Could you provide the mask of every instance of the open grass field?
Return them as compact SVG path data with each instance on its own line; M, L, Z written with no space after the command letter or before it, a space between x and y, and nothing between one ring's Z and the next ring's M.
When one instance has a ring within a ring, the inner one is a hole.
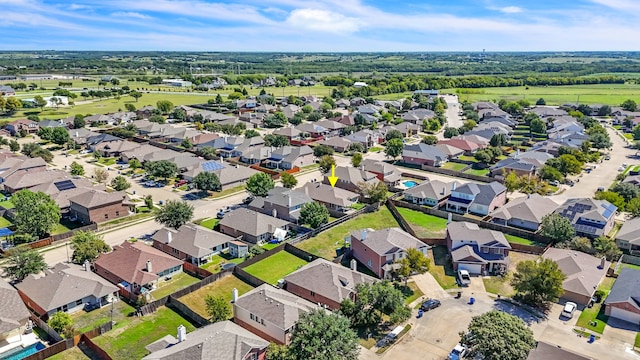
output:
M244 268L244 270L250 274L259 278L270 284L277 284L278 280L300 268L308 263L307 261L285 251L280 251L258 262Z
M349 235L351 231L367 228L377 229L376 230L390 227L399 226L386 207L381 207L378 211L371 213L363 214L321 233L317 236L304 241L296 245L299 248L329 260L336 257L336 248L341 248L344 244L344 238Z
M239 296L240 296L254 288L252 286L244 282L234 275L230 275L199 289L179 299L183 303L189 307L189 308L205 318L209 317L205 308L204 299L206 295L211 295L215 297L221 297L230 303L232 299L232 289L237 288Z
M576 327L581 328L602 334L605 328L608 317L604 313L604 308L602 305L609 293L615 281L616 278L606 277L602 282L598 288L600 290L604 290L606 294L600 303L596 303L590 308L585 308L582 312L576 324ZM590 325L590 321L596 321L595 326Z
M149 353L144 347L166 335L170 334L175 336L176 330L179 325L184 325L187 329L187 333L196 329L189 321L170 309L163 306L152 314L141 317L135 317L123 326L112 330L105 334L93 339L94 342L103 349L115 360L140 359Z
M419 237L432 238L444 238L446 230L447 219L442 218L426 214L422 212L400 207L396 208L400 214L410 225L416 232Z

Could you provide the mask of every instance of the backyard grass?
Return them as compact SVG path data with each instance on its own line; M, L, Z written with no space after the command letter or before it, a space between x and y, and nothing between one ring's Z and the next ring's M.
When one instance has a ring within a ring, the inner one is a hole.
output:
M396 208L400 214L409 224L414 230L419 237L432 238L444 238L447 224L447 219L442 218L427 214L418 211L400 207Z
M159 299L175 292L199 281L199 279L188 274L183 272L173 276L171 280L167 281L162 280L159 284L157 289L151 293L154 299Z
M1 206L6 209L11 209L15 208L15 206L11 200L7 200L5 201L0 201L0 206Z
M466 161L477 162L477 160L472 156L463 155L458 157L459 160Z
M429 268L429 273L433 276L443 289L450 289L458 287L455 275L451 261L447 260L448 252L446 246L434 246L429 254L431 265Z
M493 276L489 277L482 277L485 288L488 293L497 294L508 297L515 295L515 290L510 286L509 281L509 276Z
M200 226L210 229L212 229L218 224L220 220L216 218L210 218L199 223Z
M280 251L264 259L243 269L248 273L261 279L268 283L275 285L281 279L309 262L285 251Z
M99 309L94 310L90 312L80 311L73 314L72 317L75 325L78 329L79 333L83 333L103 324L111 321L111 303ZM135 309L124 301L118 301L113 303L113 319L116 323L116 327L122 323L130 321L133 317L128 317L130 313L135 311Z
M110 166L116 164L116 158L112 157L108 158L100 158L97 162L106 166Z
M604 307L602 306L612 287L616 278L606 277L597 289L605 291L606 295L602 299L601 303L594 303L592 308L585 308L582 312L576 324L576 327L582 328L602 334L606 325L608 318L604 313ZM596 325L594 326L590 325L590 321L595 321Z
M381 147L373 147L369 149L368 152L376 152L381 151L384 149Z
M344 244L344 238L349 235L351 231L369 228L376 229L376 230L390 227L399 226L389 211L386 207L381 207L377 212L363 214L321 233L317 236L304 241L296 246L304 250L327 259L332 259L336 257L336 248L341 248Z
M442 167L443 169L447 169L456 171L460 171L464 168L468 166L469 165L464 164L451 162L446 162Z
M507 234L504 234L505 237L509 242L519 244L533 246L539 246L544 247L544 244L541 244L532 240L531 240L516 236Z
M66 350L51 357L46 358L52 360L89 360L90 358L81 351L79 347L78 348L77 346L70 349Z
M0 217L0 228L3 228L8 227L13 224L7 219L3 217Z
M281 244L270 243L266 243L260 246L266 251L270 250L280 245Z
M124 326L109 332L92 340L110 355L115 360L140 359L149 353L145 348L145 346L169 334L176 336L177 327L181 325L185 326L188 333L196 329L187 319L182 317L168 308L163 306L153 313L142 317L136 317Z
M240 296L254 288L234 275L230 275L199 289L179 299L183 303L191 309L203 317L208 318L209 316L206 311L204 301L205 296L210 295L217 297L221 297L230 304L232 297L232 291L234 288L238 290L239 297Z
M489 174L490 170L488 169L469 169L464 172L465 173L480 176L486 176Z
M212 260L204 265L200 267L214 273L216 273L222 270L219 266L225 263L233 263L238 264L244 261L244 258L232 258L228 252L223 253L212 256Z

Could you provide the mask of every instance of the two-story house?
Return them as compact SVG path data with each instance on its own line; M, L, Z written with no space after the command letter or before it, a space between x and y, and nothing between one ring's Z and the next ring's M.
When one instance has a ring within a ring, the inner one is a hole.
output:
M487 215L496 208L505 204L506 200L506 188L498 182L492 182L488 184L481 184L469 183L459 186L453 183L450 197L446 200L446 210L458 213L471 213L481 215Z
M334 186L353 192L360 192L360 184L374 184L379 182L376 174L349 166L339 166L335 168L335 175L338 179ZM324 176L323 183L326 184L330 184L328 178L331 174L329 173Z
M226 249L229 243L235 240L235 239L227 235L193 224L185 224L177 229L169 228L163 228L159 230L151 237L154 247L178 259L192 263L199 266L211 261L212 257Z
M361 169L375 174L378 180L382 181L389 187L394 187L398 185L402 177L401 171L395 166L391 164L381 161L370 159L364 159L361 163Z
M502 232L485 229L480 229L477 224L466 222L452 222L447 225L447 232L446 237L448 249L452 258L454 270L467 270L470 274L501 273L507 270L509 262L509 252L512 248Z
M601 236L606 236L613 228L617 207L606 200L597 200L589 198L573 198L567 200L553 212L568 219L572 224L578 236L583 236L591 238L595 238Z
M406 256L407 249L414 248L421 252L426 256L429 246L399 228L395 227L380 230L366 229L354 231L350 233L351 246L353 257L381 278L387 278L391 276L394 270L398 268L398 261Z
M298 222L302 206L314 201L303 191L281 187L276 187L268 191L267 197L256 197L249 205L249 209L294 223Z

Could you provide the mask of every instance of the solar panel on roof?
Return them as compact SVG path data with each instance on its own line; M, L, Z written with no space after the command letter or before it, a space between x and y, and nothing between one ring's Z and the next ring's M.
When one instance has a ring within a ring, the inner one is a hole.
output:
M207 172L210 172L220 170L224 168L224 164L223 166L221 163L214 161L208 161L210 162L206 162L202 163L202 169Z
M63 180L65 181L55 182L54 184L59 191L63 191L76 188L75 184L70 180Z

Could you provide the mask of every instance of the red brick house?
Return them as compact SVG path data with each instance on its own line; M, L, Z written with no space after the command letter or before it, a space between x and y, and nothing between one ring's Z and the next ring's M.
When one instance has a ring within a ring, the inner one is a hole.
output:
M70 213L71 217L75 217L83 223L87 224L92 223L98 223L122 217L129 215L130 207L134 205L129 202L128 197L124 191L120 192L113 192L109 193L104 191L96 190L92 190L78 195L69 199L70 205Z

